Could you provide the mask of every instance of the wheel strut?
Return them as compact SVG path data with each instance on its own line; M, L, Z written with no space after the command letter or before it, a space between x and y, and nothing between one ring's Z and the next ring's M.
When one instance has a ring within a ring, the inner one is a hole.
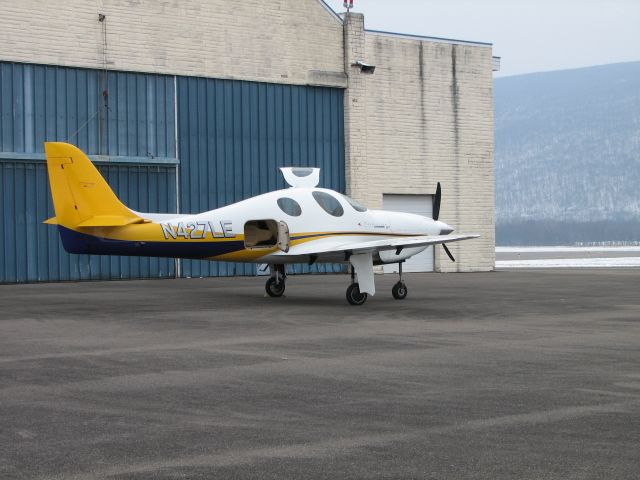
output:
M408 291L406 286L402 279L402 265L404 261L400 261L402 262L398 262L399 268L399 281L393 286L392 290L392 294L395 299L400 300L406 298Z
M283 264L272 264L274 265L269 265L270 273L272 278L274 278L276 283L284 282L286 280L285 265Z
M276 264L274 265L269 265L271 276L267 281L265 287L266 293L271 297L279 297L283 295L285 288L285 283L286 277L284 264Z
M364 304L367 299L368 295L367 293L360 293L359 285L356 281L356 276L354 267L350 264L350 271L351 283L348 287L346 291L346 297L348 301L351 305L358 306Z

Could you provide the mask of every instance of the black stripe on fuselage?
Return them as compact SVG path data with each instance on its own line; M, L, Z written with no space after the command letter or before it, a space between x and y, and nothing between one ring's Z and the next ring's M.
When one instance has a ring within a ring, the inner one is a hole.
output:
M147 241L135 241L111 239L90 235L72 230L59 226L60 234L64 248L68 253L111 255L144 256L194 258L203 258L221 255L244 249L244 241L231 239L223 241L209 242L169 242Z

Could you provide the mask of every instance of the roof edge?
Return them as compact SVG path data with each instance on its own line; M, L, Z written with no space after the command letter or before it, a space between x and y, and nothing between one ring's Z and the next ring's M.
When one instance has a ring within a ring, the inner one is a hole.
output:
M493 43L474 41L472 41L426 36L411 34L404 34L402 33L374 30L365 29L365 33L368 33L376 35L394 37L425 41L433 41L443 43L465 45L485 47L492 47Z
M339 16L339 14L332 9L324 0L317 0L325 10L327 10L331 15L335 19L341 24L343 23L343 19Z

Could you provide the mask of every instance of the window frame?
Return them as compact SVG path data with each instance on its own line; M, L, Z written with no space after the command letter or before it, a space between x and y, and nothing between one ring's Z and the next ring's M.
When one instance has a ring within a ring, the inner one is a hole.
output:
M291 197L284 196L282 197L277 198L276 203L280 210L287 215L291 217L298 217L302 215L302 208L299 202L298 201ZM281 200L291 201L297 208L298 214L296 215L293 214L284 209L282 205L280 203Z
M333 217L338 218L343 217L345 212L343 206L341 202L335 196L323 191L319 190L315 190L312 192L312 196L317 205L326 213ZM337 209L332 210L327 206L323 204L321 200L318 199L316 195L318 195L324 198L328 198L335 202L339 208L339 213L335 213Z

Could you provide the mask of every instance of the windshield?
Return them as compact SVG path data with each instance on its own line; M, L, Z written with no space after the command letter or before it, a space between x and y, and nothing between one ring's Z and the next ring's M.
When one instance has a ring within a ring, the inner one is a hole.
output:
M343 197L355 210L359 212L363 212L367 211L367 208L358 202L345 195L342 195Z
M323 210L329 214L333 216L338 217L342 216L344 212L343 208L337 199L327 193L320 191L313 191L312 195L316 201Z

